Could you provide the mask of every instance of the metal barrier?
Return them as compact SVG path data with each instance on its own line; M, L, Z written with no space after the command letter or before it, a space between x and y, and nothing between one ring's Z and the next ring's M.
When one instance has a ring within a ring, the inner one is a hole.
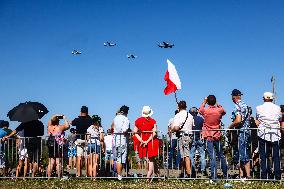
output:
M123 179L216 179L241 179L240 175L247 176L252 180L282 180L281 175L283 171L283 146L282 141L271 142L267 142L261 139L257 135L257 129L240 130L236 129L229 129L225 130L210 130L210 132L221 132L221 137L211 141L202 138L201 131L197 130L192 131L193 134L182 133L180 138L172 138L160 132L150 141L153 152L148 149L141 152L141 143L134 138L136 133L140 136L154 134L151 132L120 134L104 135L104 142L98 138L91 138L87 136L83 136L71 137L53 137L47 136L32 138L13 138L1 143L0 160L1 178L13 178L17 177L32 178L73 178L112 179L117 177L116 167L122 162L124 170L122 174ZM149 161L153 162L155 170L154 174L151 178L147 177L148 165ZM155 157L148 155L157 152ZM145 154L139 156L139 152ZM271 135L276 133L266 133Z

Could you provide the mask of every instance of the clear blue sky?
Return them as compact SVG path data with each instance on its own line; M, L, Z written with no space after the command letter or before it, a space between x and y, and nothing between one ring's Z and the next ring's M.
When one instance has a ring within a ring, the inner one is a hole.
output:
M55 113L63 113L70 119L75 118L79 113L81 105L87 105L92 114L98 114L102 117L104 129L109 127L117 109L124 104L130 107L129 117L132 123L140 114L143 105L150 105L154 111L154 117L157 121L160 130L165 131L168 120L173 114L176 107L173 95L166 96L162 93L165 86L163 78L167 67L165 59L169 58L176 66L182 82L182 90L178 91L178 98L186 100L189 106L199 106L205 96L215 94L219 103L223 105L228 112L223 121L228 125L230 117L233 106L230 95L232 89L237 88L243 92L245 102L252 107L262 103L262 93L271 90L270 78L274 74L277 79L278 104L284 103L284 79L283 74L284 64L284 0L186 0L182 1L162 0L124 0L82 1L74 0L26 1L2 0L0 6L0 119L7 119L6 115L9 110L19 103L30 100L44 103L48 108L50 113L42 119L45 124L50 116ZM175 47L171 49L161 49L156 46L156 42L165 40L175 43ZM116 48L108 48L103 46L103 41L112 40L118 44ZM129 52L139 56L136 60L130 61L125 57ZM74 49L82 50L83 55L75 56L70 53ZM19 124L14 122L12 128Z

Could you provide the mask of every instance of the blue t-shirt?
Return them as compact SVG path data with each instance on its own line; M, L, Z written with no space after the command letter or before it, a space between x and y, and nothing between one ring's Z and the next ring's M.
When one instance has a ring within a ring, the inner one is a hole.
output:
M7 132L2 128L0 128L0 138L2 138L7 135Z
M202 117L197 115L198 116L193 116L194 121L194 125L192 129L195 130L199 130L201 131L203 126L204 120ZM194 136L193 140L197 141L200 140L200 132L198 131L194 131L193 138Z

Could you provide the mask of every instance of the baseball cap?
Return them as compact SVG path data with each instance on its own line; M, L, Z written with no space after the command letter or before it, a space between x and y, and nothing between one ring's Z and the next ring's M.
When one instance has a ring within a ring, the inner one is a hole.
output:
M270 99L270 100L274 99L274 97L273 93L269 92L265 92L263 95L263 98L266 99Z
M82 106L81 108L81 112L84 113L88 113L88 107L86 106Z
M237 89L233 89L231 95L234 96L239 96L243 95L240 90Z

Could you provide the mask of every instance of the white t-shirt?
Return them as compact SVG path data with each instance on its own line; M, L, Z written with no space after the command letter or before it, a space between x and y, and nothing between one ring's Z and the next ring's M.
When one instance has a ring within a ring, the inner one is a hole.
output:
M173 124L174 118L170 118L169 122L168 123L168 128L172 128ZM173 132L171 134L171 139L177 139L176 134L177 133Z
M112 151L113 141L113 136L110 134L109 134L105 136L104 139L105 146L107 151Z
M185 123L183 127L180 131L182 131L184 133L188 134L192 134L192 128L194 125L194 120L192 115L185 110L181 110L178 114L175 115L173 122L172 127L176 127L177 126L181 127L184 122L185 122ZM188 118L187 115L187 113L188 114ZM187 121L186 118L186 116L187 117ZM186 123L185 121L186 120Z
M280 107L276 105L271 102L264 102L264 104L256 107L256 118L260 123L258 131L258 136L264 140L273 142L278 141L281 139L280 122L282 116Z
M88 143L97 143L95 144L100 145L100 134L103 133L104 133L103 128L101 127L97 128L93 125L91 125L87 130L87 134L89 134L90 138L88 141Z
M126 138L124 134L122 133L125 133L129 127L130 123L129 119L126 116L122 115L118 115L114 118L113 122L114 126L114 136L115 144L116 146L121 145L126 145Z

